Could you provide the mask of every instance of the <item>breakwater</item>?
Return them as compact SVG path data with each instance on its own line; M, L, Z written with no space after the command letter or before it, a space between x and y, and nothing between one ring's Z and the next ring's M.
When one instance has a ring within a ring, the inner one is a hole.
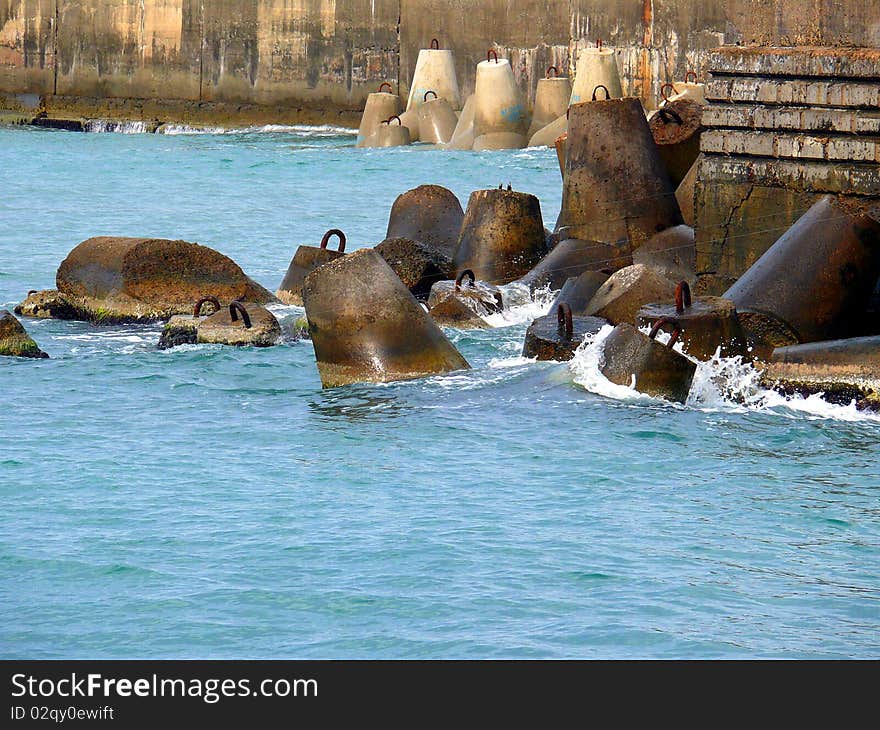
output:
M724 43L880 46L879 3L858 1L734 0L707 4L694 0L548 0L493 0L477 3L454 0L306 0L294 3L287 0L221 0L0 0L0 107L44 106L59 114L203 123L292 121L354 123L368 93L387 80L404 96L420 50L434 38L455 51L458 77L464 94L473 92L475 66L491 47L510 60L518 82L529 100L549 64L567 70L578 49L599 39L616 49L624 91L654 106L661 85L692 70L703 77L711 51Z

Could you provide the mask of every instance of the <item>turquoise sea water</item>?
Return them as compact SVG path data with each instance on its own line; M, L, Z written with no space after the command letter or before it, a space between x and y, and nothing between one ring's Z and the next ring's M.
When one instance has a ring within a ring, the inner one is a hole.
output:
M495 330L449 333L475 369L468 373L390 385L321 390L309 341L263 350L201 346L157 352L158 326L100 328L78 322L24 321L51 361L0 360L0 656L7 658L275 657L877 657L880 653L880 420L816 399L789 401L754 388L749 371L723 362L701 367L690 403L681 408L603 383L594 366L601 344L586 348L571 364L533 363L518 358L526 324L543 306L534 302L495 320ZM473 154L414 149L355 150L351 133L296 129L212 135L85 134L0 128L0 307L12 308L30 289L51 288L58 263L77 242L94 235L160 236L198 241L232 256L250 274L274 291L298 243L315 243L330 226L345 229L351 249L381 241L395 195L422 182L445 184L465 203L470 190L503 184L539 195L549 227L559 210L561 187L554 153L548 150Z

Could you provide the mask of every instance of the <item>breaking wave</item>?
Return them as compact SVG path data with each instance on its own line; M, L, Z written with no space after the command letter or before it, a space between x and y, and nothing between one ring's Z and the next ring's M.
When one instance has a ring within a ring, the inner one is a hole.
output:
M798 395L785 395L763 386L760 380L760 371L740 357L724 357L718 351L712 359L702 362L689 358L698 364L686 404L668 404L673 407L690 408L705 411L762 412L787 417L799 415L820 419L830 419L850 421L880 420L880 415L858 410L854 402L844 405L830 403L817 394L806 397ZM632 386L623 386L611 382L602 375L601 369L605 340L614 328L608 324L597 335L587 337L568 364L574 383L595 394L618 400L652 402L666 402L661 399L638 392L634 387L634 376ZM661 332L657 337L659 342L668 343L669 334ZM678 342L673 349L681 353L682 343Z
M84 131L90 133L105 133L138 134L151 133L154 128L152 124L148 126L147 122L141 121L107 120L109 119L90 119L85 122L84 127Z
M168 135L233 135L279 133L292 133L304 137L321 137L356 136L357 130L352 128L329 125L289 125L271 124L234 128L228 128L217 126L193 126L182 124L169 124L160 125L157 133Z

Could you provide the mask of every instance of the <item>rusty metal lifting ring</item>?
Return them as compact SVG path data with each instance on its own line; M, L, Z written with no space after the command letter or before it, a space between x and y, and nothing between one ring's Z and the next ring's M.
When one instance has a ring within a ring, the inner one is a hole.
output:
M600 51L602 48L603 43L601 39L601 38L599 39L597 39L597 47Z
M662 107L657 111L662 121L665 125L672 121L679 125L683 125L683 119L678 113L673 110L666 107Z
M662 97L665 102L670 101L666 93L667 88L671 89L674 94L675 92L674 84L666 82L661 86L660 91Z
M426 91L423 97L423 102L427 102L429 94L433 94L435 99L439 98L436 92L432 90L427 90L429 91Z
M390 127L390 122L393 120L397 120L398 124L398 126L402 126L402 122L401 118L397 115L393 115L387 119L382 121L382 124L389 125Z
M603 89L605 93L605 100L610 100L610 93L608 89L605 85L600 84L595 87L592 94L592 100L594 101L598 100L596 94L599 89Z
M237 300L230 302L229 309L231 320L234 322L238 321L238 314L240 314L245 328L248 329L252 327L251 319L246 309L242 303Z
M433 38L430 43L430 48L433 50L439 50L439 41L437 38Z
M685 308L690 308L692 304L691 293L689 285L686 281L680 281L677 285L675 291L675 300L676 312L680 314L683 313Z
M194 318L200 318L202 306L206 303L210 303L214 305L214 312L221 310L221 305L217 297L211 296L206 296L197 301L194 306L193 315Z
M389 90L388 94L389 93L393 93L393 87L391 83L386 81L381 83L378 90L379 93L382 93L383 88L387 86Z
M688 83L689 78L693 76L693 83L698 83L698 78L696 72L692 70L690 70L686 72L685 77L685 83Z
M464 269L458 276L455 281L455 291L459 291L463 282L464 278L467 277L470 279L470 286L475 286L475 282L476 280L474 272L470 269Z
M324 235L320 244L320 248L325 249L328 247L329 240L333 235L337 236L339 241L338 250L339 253L344 253L346 241L347 240L345 235L340 229L329 229Z
M561 329L564 327L565 337L570 340L573 336L573 322L572 311L569 304L564 301L557 306L557 321Z
M550 72L553 71L553 78L559 77L559 71L558 66L552 65L547 68L546 75L550 79Z
M673 332L667 345L667 348L672 349L680 335L681 331L677 323L672 318L664 317L655 322L649 334L649 339L654 340L657 334L664 324L667 324L673 326Z
M493 49L489 49L487 52L487 61L491 58L489 57L494 57L495 63L499 63L497 52Z

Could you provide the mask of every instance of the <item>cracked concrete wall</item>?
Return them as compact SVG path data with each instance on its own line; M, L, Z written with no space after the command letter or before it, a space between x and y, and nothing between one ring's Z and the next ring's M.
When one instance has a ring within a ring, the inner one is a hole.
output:
M703 112L702 157L695 189L696 259L699 292L721 294L740 276L822 195L830 194L865 202L880 201L880 54L877 48L852 48L732 46L717 50L710 59L711 79L706 88L707 105Z
M722 43L801 44L880 46L880 0L543 0L185 0L0 0L0 93L56 94L67 99L105 100L102 106L124 114L124 105L106 102L113 99L178 101L205 106L205 102L270 107L286 120L303 111L332 120L341 109L354 112L382 81L397 82L405 94L419 49L437 37L443 47L455 49L460 84L465 94L473 89L475 66L490 47L509 57L524 91L531 92L549 64L568 69L579 47L600 39L617 48L624 89L653 105L661 84L693 69L702 77L710 51ZM130 104L135 112L146 104Z

